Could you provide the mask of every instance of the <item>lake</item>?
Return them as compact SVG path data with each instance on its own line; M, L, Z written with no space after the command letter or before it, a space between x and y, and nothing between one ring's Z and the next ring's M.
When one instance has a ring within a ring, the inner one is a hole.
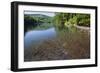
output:
M44 30L33 30L26 32L24 39L24 47L27 48L33 45L37 45L36 44L46 40L51 39L56 37L56 32L54 27Z

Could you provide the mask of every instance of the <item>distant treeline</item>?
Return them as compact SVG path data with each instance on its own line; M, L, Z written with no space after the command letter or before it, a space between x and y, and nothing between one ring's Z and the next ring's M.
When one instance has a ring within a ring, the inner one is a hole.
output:
M32 15L28 14L25 14L24 17L24 29L25 33L28 29L33 29L38 27L40 29L46 28L50 28L52 23L54 27L55 26L57 28L62 29L68 27L77 25L82 26L90 27L90 14L75 13L64 13L60 12L59 14L58 12L54 14L56 15L54 17L46 16L48 15L36 14L30 14Z
M90 27L90 14L86 14L74 13L56 13L56 15L54 17L54 22L56 27L60 28L64 28L66 26L70 26L77 25Z
M51 17L44 15L38 14L26 15L25 13L24 18L24 30L25 32L30 29L33 29L45 23L52 23L52 17Z

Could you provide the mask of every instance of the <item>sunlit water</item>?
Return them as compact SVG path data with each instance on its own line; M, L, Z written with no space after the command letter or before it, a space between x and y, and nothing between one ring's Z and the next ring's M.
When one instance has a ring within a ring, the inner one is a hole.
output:
M34 30L26 32L24 39L24 47L27 48L31 46L32 45L34 45L42 41L54 38L55 36L56 38L56 32L54 27L44 30Z

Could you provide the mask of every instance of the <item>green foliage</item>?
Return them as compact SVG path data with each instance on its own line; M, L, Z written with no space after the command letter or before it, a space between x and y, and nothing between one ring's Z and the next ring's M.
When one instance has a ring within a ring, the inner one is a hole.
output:
M70 24L74 25L77 24L77 17L75 15L74 17L69 19Z
M24 16L24 20L26 20L37 21L35 18L28 16Z
M82 14L76 13L78 14L74 13L56 13L55 17L54 18L54 22L56 27L61 29L65 29L63 28L76 25L85 26L90 26L90 15L88 14Z
M35 21L38 23L52 23L52 17L41 15L41 16L37 14L38 15L26 15L25 14L24 19L28 20ZM39 18L39 16L40 16L40 17Z
M77 17L78 21L78 25L83 26L88 26L89 28L90 24L90 15L88 14L78 14Z
M64 13L60 12L59 14L58 12L54 14L56 15L54 17L50 17L45 15L38 14L34 15L25 15L24 19L28 21L27 24L29 24L29 23L33 25L34 24L33 28L35 26L37 26L33 29L38 28L40 28L38 29L42 28L42 25L44 29L45 27L48 28L52 25L50 24L55 24L51 26L54 26L58 29L62 29L60 30L67 28L72 27L76 25L83 26L88 26L89 28L90 24L90 15L89 14L75 13ZM46 25L43 25L44 24Z
M64 27L64 19L63 15L65 14L61 13L56 13L56 16L54 18L54 22L55 26L59 28L60 29Z
M24 15L24 23L25 31L28 31L34 29L38 30L39 29L40 30L49 28L54 25L52 25L53 18L45 15L37 14L35 15Z

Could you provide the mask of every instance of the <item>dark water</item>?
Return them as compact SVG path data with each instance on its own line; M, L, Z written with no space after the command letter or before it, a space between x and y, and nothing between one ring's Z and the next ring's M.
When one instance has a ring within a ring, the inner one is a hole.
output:
M26 32L24 39L24 47L27 48L31 46L32 45L34 45L41 42L42 41L49 39L51 39L55 37L56 37L56 32L54 27L44 30L33 30Z

